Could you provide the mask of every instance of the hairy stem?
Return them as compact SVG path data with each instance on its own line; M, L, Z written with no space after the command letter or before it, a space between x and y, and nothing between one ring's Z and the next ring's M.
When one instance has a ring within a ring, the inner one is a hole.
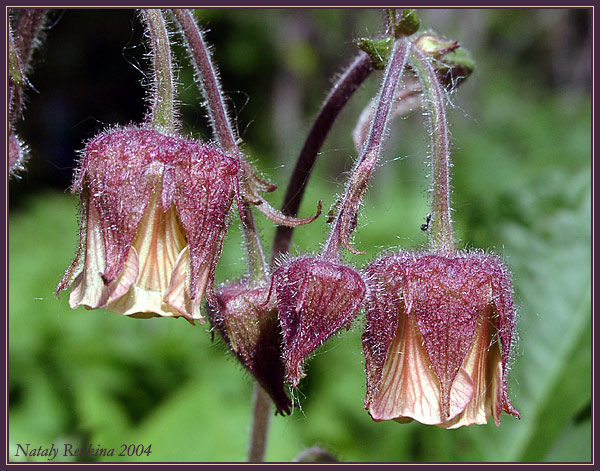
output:
M432 203L431 220L429 227L429 241L430 249L436 251L451 252L455 249L451 217L450 202L450 164L449 133L446 108L446 92L439 79L434 68L433 62L418 46L412 45L410 58L411 63L416 70L420 80L424 95L423 103L428 111L431 138Z
M241 198L238 198L238 208L242 225L242 230L247 254L248 272L249 280L253 282L258 282L264 280L267 272L267 268L261 243L256 228L252 211L250 205Z
M241 157L240 152L231 123L229 119L218 76L218 72L212 61L210 51L201 31L196 22L191 11L182 9L172 9L173 13L183 33L187 48L205 99L205 103L215 138L221 148L237 157ZM238 206L248 259L248 266L250 279L256 281L265 278L266 268L263 250L256 229L252 212L249 203L238 196Z
M370 57L365 53L361 53L338 79L327 96L311 129L302 148L291 176L282 207L282 212L289 216L296 216L308 181L318 154L338 115L355 92L370 74L372 70ZM278 226L276 232L273 244L272 261L276 259L279 255L288 251L293 231L293 227Z
M339 258L339 245L343 244L347 249L356 253L349 244L348 239L355 226L358 210L369 179L376 162L379 157L391 114L392 105L397 87L402 77L411 43L404 39L397 39L394 44L393 52L388 63L378 96L374 114L365 144L352 172L324 250L324 255L331 258Z
M190 57L193 63L200 86L207 103L207 109L210 123L217 141L223 149L238 153L235 135L229 119L222 93L217 71L212 63L210 51L201 30L198 26L190 10L180 9L172 9L183 33Z
M163 15L160 9L141 9L141 15L146 25L146 29L152 51L154 75L155 80L152 101L152 107L148 118L153 128L166 131L173 131L175 127L175 89L172 71L173 67L169 37Z
M213 64L208 46L190 10L174 9L173 13L183 33L191 59L205 99L205 103L214 135L221 148L241 158L240 151L227 112L223 98L216 68ZM253 421L251 427L251 436L248 454L248 462L263 462L270 419L271 398L256 382L253 401ZM242 228L248 259L248 268L250 279L254 281L263 280L266 275L266 266L262 247L256 229L250 204L242 198L238 191L238 207L242 224Z
M255 382L254 389L252 427L251 438L248 453L248 462L263 462L264 460L266 445L266 437L270 421L271 413L271 400L269 396L259 384Z

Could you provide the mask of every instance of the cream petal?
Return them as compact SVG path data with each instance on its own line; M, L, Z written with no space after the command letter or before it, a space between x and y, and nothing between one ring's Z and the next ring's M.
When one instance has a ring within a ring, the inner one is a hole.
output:
M113 312L130 316L143 318L159 316L172 317L177 317L179 313L171 309L162 302L160 291L146 289L132 283L127 286L124 282L119 285L115 286L114 291L105 308ZM139 266L137 252L135 247L131 247L129 256L124 266L123 271L115 282L125 279L134 281L138 278Z
M122 314L134 317L145 318L158 316L171 317L177 317L181 314L164 303L162 299L162 291L150 290L139 286L138 283L132 284L138 278L139 266L137 252L135 247L131 247L129 256L119 277L114 283L120 283L115 286L112 294L106 304L106 309L116 313ZM127 285L125 280L132 283Z
M191 310L189 300L186 290L187 279L190 269L190 264L189 247L186 246L179 254L176 260L171 276L169 285L162 299L162 301L185 317L191 318Z
M452 429L473 424L486 424L489 418L497 408L498 403L501 411L501 389L502 367L500 350L496 340L491 341L491 332L495 327L490 320L491 308L487 308L480 318L475 337L470 350L463 364L463 368L470 377L474 385L473 397L463 412L457 418L441 425L446 428ZM453 389L457 386L455 382Z
M200 323L204 323L204 318L201 313L201 304L203 295L206 290L210 276L210 263L207 263L203 268L199 275L196 292L194 299L192 303L192 318L200 322Z
M137 249L140 261L139 277L136 283L138 287L152 291L163 292L168 288L177 257L187 244L183 230L174 207L171 207L164 213L159 200L159 189L157 189L150 202L144 216L141 221L135 238L132 245Z
M165 213L160 203L160 186L154 193L139 226L130 252L139 254L138 261L138 270L135 283L121 299L116 299L106 306L109 310L134 317L152 317L156 316L173 317L183 316L189 319L190 315L186 310L180 310L175 302L171 303L165 301L180 294L184 300L184 291L175 293L172 286L178 286L178 281L183 280L183 287L189 268L189 255L186 262L181 262L183 252L187 252L185 235L174 207L170 207ZM127 261L124 271L133 266Z
M189 320L193 321L195 320L201 323L205 322L204 318L201 313L201 306L202 297L206 288L210 272L207 266L201 271L197 286L197 292L193 301L189 298L188 291L190 267L190 260L189 247L185 247L178 256L171 277L170 283L164 295L163 300L167 305L174 309Z
M375 421L394 419L405 423L407 419L414 419L422 423L432 425L442 423L440 382L434 372L422 343L422 337L413 318L401 312L397 331L389 350L378 391L368 410ZM461 413L471 399L473 392L473 384L469 376L463 371L459 371L456 381L457 387L452 389L450 399L450 418L454 417Z
M102 307L118 299L127 293L132 285L136 282L139 272L139 258L136 250L134 247L130 247L127 259L119 276L116 280L109 284L106 290L106 301Z
M105 297L105 286L101 274L103 273L105 265L104 252L104 243L96 209L93 204L88 203L87 218L87 224L85 238L85 248L84 246L85 259L82 272L75 278L69 298L69 306L74 309L81 305L94 309L102 305Z
M107 305L105 308L113 312L130 316L143 318L160 316L165 317L179 317L180 313L172 309L162 302L160 292L143 289L133 284L127 294Z
M132 304L125 298L120 303L116 302L128 293L138 277L139 269L139 257L134 247L130 247L128 257L118 278L107 286L101 276L105 269L104 243L96 209L91 203L88 208L88 216L86 236L85 259L84 269L75 280L70 296L69 301L71 308L75 308L80 305L93 309L106 307L110 311L121 313L122 309L112 309L116 305Z

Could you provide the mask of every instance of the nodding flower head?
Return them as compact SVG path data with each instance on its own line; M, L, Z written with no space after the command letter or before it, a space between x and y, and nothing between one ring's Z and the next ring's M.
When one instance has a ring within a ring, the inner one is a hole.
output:
M82 305L92 309L105 308L111 311L136 317L170 316L203 321L200 311L202 294L212 295L213 274L227 227L227 218L233 198L239 161L208 145L178 137L169 136L150 129L130 127L108 131L87 142L72 189L80 194L81 208L80 243L76 257L57 287L57 293L72 285L69 301L72 308Z
M360 275L354 270L332 260L316 257L299 257L281 265L273 272L273 282L283 335L284 345L284 355L288 379L295 388L305 375L302 369L302 364L305 358L324 342L343 327L349 327L361 304L366 292L366 287Z
M510 403L507 390L508 363L513 345L515 318L509 274L499 258L479 252L447 254L405 252L382 257L368 266L367 325L363 337L363 348L366 360L367 388L365 407L376 421L393 419L403 423L412 419L446 428L456 428L465 425L486 423L491 415L498 426L502 411L520 418L519 413Z
M282 357L282 335L275 303L270 291L269 283L265 282L251 288L244 280L223 286L216 292L216 304L208 306L207 312L210 323L219 333L231 351L248 371L252 374L260 385L272 398L278 413L284 415L291 413L291 403L285 391L285 367Z

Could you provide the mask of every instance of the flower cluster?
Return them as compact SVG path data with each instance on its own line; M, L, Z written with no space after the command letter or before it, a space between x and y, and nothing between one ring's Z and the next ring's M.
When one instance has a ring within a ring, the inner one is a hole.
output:
M362 77L366 67L386 68L379 92L368 111L370 126L361 125L354 138L360 153L332 217L330 232L320 254L279 257L270 271L266 266L250 210L251 204L277 224L295 226L312 222L316 217L297 219L271 208L260 192L273 191L276 187L258 177L241 155L224 107L217 78L203 39L184 10L175 11L203 83L217 144L209 144L181 137L173 129L173 108L156 99L151 125L110 129L87 142L72 188L81 197L80 245L76 256L57 288L57 293L71 286L70 307L103 308L132 317L183 317L192 323L203 322L203 309L213 329L272 399L279 414L290 414L293 406L284 386L298 387L305 374L304 361L329 338L352 324L363 307L366 312L366 324L362 339L366 370L365 408L375 421L390 420L405 422L412 420L447 428L486 423L491 416L499 426L501 412L520 417L508 398L507 377L516 330L510 275L500 258L481 251L460 252L454 248L449 199L449 135L445 111L446 91L462 82L473 68L456 41L448 41L432 33L413 37L419 22L411 11L389 17L388 37L379 41L363 41L363 49L377 57L355 62ZM364 195L381 152L390 120L399 114L397 100L422 92L422 106L428 107L432 139L432 208L428 250L384 254L361 271L343 263L342 249L359 254L350 243ZM237 203L248 252L249 271L245 278L214 288L214 276L234 199ZM173 83L157 73L157 88L168 96ZM410 94L399 85L408 69ZM158 32L162 14L153 12ZM168 64L169 53L164 51L163 62Z

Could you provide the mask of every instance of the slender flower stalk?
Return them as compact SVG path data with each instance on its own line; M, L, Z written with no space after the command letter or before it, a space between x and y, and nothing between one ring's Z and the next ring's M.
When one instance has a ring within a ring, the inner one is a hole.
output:
M217 70L212 61L209 47L190 10L180 9L172 9L173 13L181 28L196 72L196 76L205 98L205 103L213 133L220 147L237 157L241 155L224 101ZM262 246L257 233L253 215L249 203L239 200L238 205L248 260L249 275L252 280L257 281L264 278L266 271L266 266Z
M296 216L308 181L316 160L318 153L337 117L348 101L373 70L370 57L364 52L356 57L351 64L340 76L333 86L325 100L300 152L290 179L282 207L282 212L289 216ZM276 230L273 246L272 263L277 259L279 255L288 251L293 231L293 228L279 225Z
M172 11L184 34L184 38L196 71L196 76L206 100L206 106L210 123L217 141L222 148L231 152L239 153L235 135L229 119L220 84L217 71L212 62L209 47L204 38L202 30L198 27L191 11L186 9L173 9Z
M317 214L311 218L300 219L288 217L271 207L268 203L259 193L274 191L276 186L258 177L248 163L244 161L224 101L217 70L211 59L209 47L204 39L203 34L189 10L174 9L173 13L178 23L188 47L192 63L196 71L196 76L205 98L205 105L208 111L209 119L216 139L222 149L240 159L240 168L238 196L238 205L248 257L250 279L255 281L263 279L266 273L266 267L263 250L256 230L250 206L251 203L268 218L278 224L294 226L308 223L315 219L320 213L321 208L320 203L317 209Z
M201 32L189 10L174 9L173 12L183 32L206 102L209 118L217 141L223 149L238 157L240 153L224 102L216 69L211 60L210 52ZM271 403L269 396L256 381L254 385L252 430L248 454L248 462L263 462L266 442L270 419ZM251 281L258 282L264 279L266 274L266 267L264 255L249 202L238 197L238 205L248 259L249 276Z
M424 95L423 100L430 114L432 184L433 190L428 251L387 254L372 262L366 269L368 284L366 324L363 340L367 378L366 408L374 420L395 420L402 423L412 420L445 428L455 428L476 424L485 424L491 416L499 426L502 411L519 418L520 414L511 404L507 389L508 364L513 348L516 313L513 303L510 275L501 259L479 250L459 251L455 250L450 213L449 180L450 154L444 83L445 75L435 71L434 62L439 56L457 49L459 43L441 40L430 34L424 34L412 42L409 63L417 72Z
M411 45L406 38L399 38L395 42L391 57L387 65L370 129L361 154L353 170L340 206L324 250L323 255L336 259L339 258L339 245L341 244L354 254L358 252L349 244L349 237L355 228L357 213L369 179L379 156L387 128L396 90L401 79Z
M356 316L366 292L365 282L357 271L344 265L341 260L340 243L352 252L356 252L349 244L348 239L355 227L358 210L369 179L380 153L396 88L400 81L411 44L403 37L395 42L378 97L377 107L367 141L347 184L343 199L338 203L339 209L324 250L318 255L297 257L284 262L272 273L272 282L283 332L284 352L287 380L295 388L306 375L303 368L304 360L316 349L342 328L348 328Z
M432 138L431 152L432 192L432 208L429 235L429 245L431 250L450 253L455 249L450 208L450 156L449 133L446 110L446 93L439 80L433 65L433 62L416 43L411 48L411 63L415 68L419 76L424 94L424 103L428 111L430 130Z
M175 89L172 71L173 67L169 37L161 9L141 9L141 16L146 26L146 30L152 50L154 77L155 82L152 94L152 106L148 118L154 129L167 132L175 130L176 124L175 101Z
M253 417L251 433L251 437L248 450L248 462L263 462L265 455L267 436L271 418L271 400L269 396L259 384L255 382L253 398Z

